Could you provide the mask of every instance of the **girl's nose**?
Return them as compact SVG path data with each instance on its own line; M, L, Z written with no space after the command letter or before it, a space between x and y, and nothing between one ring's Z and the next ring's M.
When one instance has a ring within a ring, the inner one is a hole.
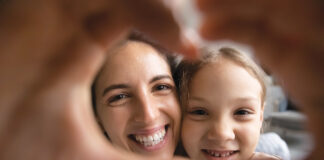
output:
M226 120L219 120L216 122L212 122L210 125L210 127L207 134L207 138L211 140L219 141L223 141L234 140L235 138L235 136L234 129L230 123L231 122L226 122Z

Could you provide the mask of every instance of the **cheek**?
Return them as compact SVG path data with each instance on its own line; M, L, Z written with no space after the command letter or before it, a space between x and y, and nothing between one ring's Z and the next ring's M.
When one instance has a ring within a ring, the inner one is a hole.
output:
M161 101L163 104L164 111L173 122L177 131L179 131L180 125L181 115L181 111L178 99L177 100L176 95L171 95L173 96L168 96L163 99L161 99Z
M107 110L101 113L100 115L101 123L103 126L106 132L113 143L116 142L121 141L121 140L123 137L124 136L127 125L128 120L130 115L129 112L121 110L115 111L115 109L108 110L107 108Z
M189 155L191 157L195 157L194 154L196 154L197 151L199 146L200 140L203 136L204 128L200 123L194 122L191 120L184 118L182 124L181 137L183 145L186 151Z
M260 133L260 126L258 122L254 122L256 123L248 123L240 126L240 129L238 129L236 135L240 142L240 148L247 154L251 154L253 153L258 141Z

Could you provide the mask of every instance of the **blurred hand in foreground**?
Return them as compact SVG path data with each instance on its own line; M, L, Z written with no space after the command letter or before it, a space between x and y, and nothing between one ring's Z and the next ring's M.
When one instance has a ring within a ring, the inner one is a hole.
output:
M138 28L172 49L192 55L192 50L181 43L180 32L170 12L157 1L145 0L111 0L77 1L49 0L45 1L37 0L32 2L18 1L1 1L0 12L0 75L0 159L135 159L134 155L127 154L116 150L108 144L98 129L92 113L90 99L90 86L95 75L104 59L106 51L125 35L130 27ZM256 55L266 67L283 80L286 89L292 97L302 108L309 118L309 127L315 136L316 148L308 159L321 159L324 141L321 136L324 131L323 125L324 83L323 65L324 55L323 24L320 19L323 15L323 3L319 0L261 1L251 0L242 2L233 0L196 0L204 16L204 21L201 31L202 36L210 40L225 39L230 39L248 44L254 47Z
M145 0L94 0L90 1L86 0L37 0L32 2L16 0L18 1L0 1L0 78L0 159L6 160L29 159L135 159L134 155L127 154L113 148L102 135L95 121L91 106L90 89L93 78L103 62L107 50L126 34L129 28L134 27L141 30L175 50L182 52L190 52L181 42L180 31L170 12L157 1Z

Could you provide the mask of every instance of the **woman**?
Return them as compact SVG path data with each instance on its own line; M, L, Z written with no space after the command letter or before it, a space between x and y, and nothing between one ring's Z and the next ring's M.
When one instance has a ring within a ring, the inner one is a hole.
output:
M133 32L128 39L116 47L108 57L106 62L96 79L93 88L94 108L96 116L100 125L112 144L126 150L141 154L141 155L155 157L161 159L171 159L174 155L174 153L178 140L181 113L175 84L172 73L175 67L174 59L168 54L166 50L148 40L137 32Z

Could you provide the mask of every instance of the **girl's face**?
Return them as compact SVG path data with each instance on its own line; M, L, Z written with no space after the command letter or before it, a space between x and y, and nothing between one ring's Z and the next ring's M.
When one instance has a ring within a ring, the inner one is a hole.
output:
M246 160L251 157L257 144L262 124L263 114L263 109L261 99L261 94L262 88L258 80L255 78L244 68L223 58L221 62L214 64L208 64L198 71L193 78L189 87L189 95L188 106L185 106L185 110L182 129L182 140L185 148L190 157L194 159L223 160Z
M104 130L108 135L112 143L119 147L147 156L157 156L164 159L173 157L178 138L180 123L180 109L175 86L169 66L157 51L149 45L145 43L133 41L129 41L115 52L109 56L103 70L98 78L95 88L98 119Z

